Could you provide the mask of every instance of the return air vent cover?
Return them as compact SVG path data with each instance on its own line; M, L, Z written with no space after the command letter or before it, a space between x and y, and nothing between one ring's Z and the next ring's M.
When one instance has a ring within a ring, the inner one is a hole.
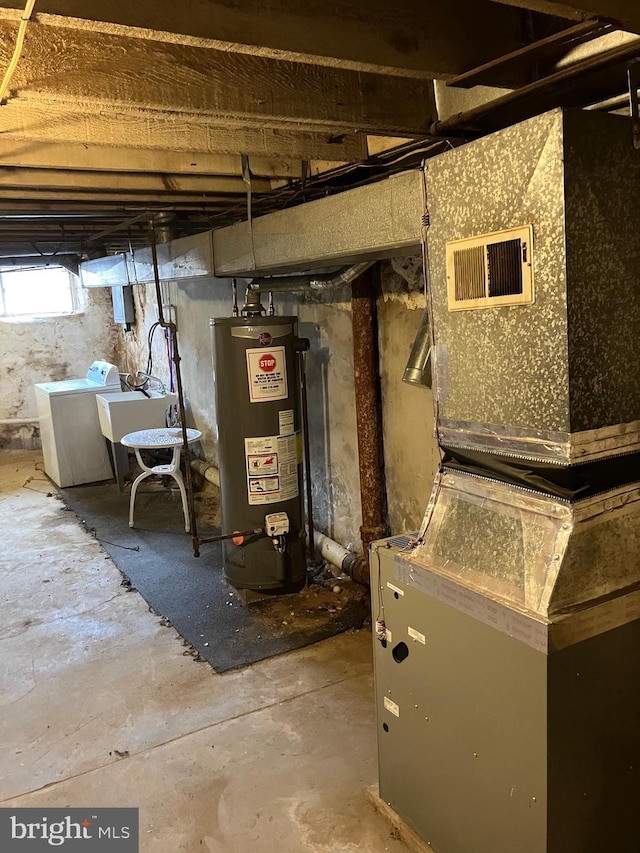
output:
M524 226L467 239L448 242L446 246L446 260L448 287L448 306L450 311L476 309L512 305L532 304L534 298L532 272L532 226Z

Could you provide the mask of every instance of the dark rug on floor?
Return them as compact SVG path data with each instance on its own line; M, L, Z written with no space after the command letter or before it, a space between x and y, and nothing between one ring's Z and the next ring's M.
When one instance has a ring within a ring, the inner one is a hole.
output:
M246 605L223 579L221 544L202 545L199 559L193 556L190 534L185 533L180 499L164 488L151 484L151 491L137 493L134 529L128 527L129 492L120 495L114 483L69 487L61 490L65 504L76 513L83 524L102 544L124 576L124 585L140 592L152 610L171 623L188 644L188 652L196 658L208 661L216 671L223 672L314 643L361 625L368 614L364 588L350 581L321 578L296 595L277 596ZM196 501L198 516L207 514L206 497L199 494ZM215 528L198 525L200 538L219 533ZM333 592L338 583L341 591Z

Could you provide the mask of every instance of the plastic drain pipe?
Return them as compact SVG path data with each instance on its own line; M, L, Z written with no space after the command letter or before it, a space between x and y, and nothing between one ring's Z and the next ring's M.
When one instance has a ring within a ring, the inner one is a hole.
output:
M197 459L191 459L191 468L202 476L208 481L219 487L220 485L220 478L218 469L211 464L203 460Z
M347 575L365 586L369 586L369 573L367 561L360 555L353 553L324 534L316 530L314 534L314 543L318 552L325 561L338 568Z

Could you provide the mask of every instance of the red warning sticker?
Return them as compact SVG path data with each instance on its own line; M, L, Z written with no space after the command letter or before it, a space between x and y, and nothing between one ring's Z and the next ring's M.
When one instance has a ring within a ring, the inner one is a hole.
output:
M266 453L264 454L248 454L247 459L248 473L250 477L257 476L269 475L278 473L278 453Z
M288 395L287 374L286 367L285 350L283 346L246 350L249 396L251 402L260 402L286 399Z

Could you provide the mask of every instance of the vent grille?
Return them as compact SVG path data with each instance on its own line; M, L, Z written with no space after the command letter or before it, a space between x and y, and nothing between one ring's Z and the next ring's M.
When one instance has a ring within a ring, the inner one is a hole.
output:
M486 284L484 252L482 246L456 250L453 256L454 261L455 293L456 301L481 298L485 296Z
M519 238L487 244L488 288L488 298L510 295L521 294L523 285L522 266L522 242Z
M532 226L523 227L447 243L448 302L450 311L513 305L531 304L533 300L532 261Z

